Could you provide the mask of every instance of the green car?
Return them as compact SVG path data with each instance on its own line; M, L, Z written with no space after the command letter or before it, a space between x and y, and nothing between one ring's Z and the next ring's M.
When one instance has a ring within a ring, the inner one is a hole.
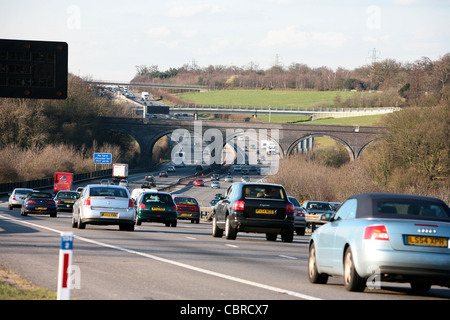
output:
M136 225L141 225L142 222L158 222L163 223L168 226L176 227L177 223L177 209L176 205L173 200L171 194L163 192L153 191L147 191L142 193L139 197L136 202Z

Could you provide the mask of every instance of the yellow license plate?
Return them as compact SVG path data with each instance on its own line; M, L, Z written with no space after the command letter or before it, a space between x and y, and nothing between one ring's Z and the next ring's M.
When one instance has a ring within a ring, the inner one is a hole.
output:
M165 208L157 207L152 207L152 211L165 211Z
M407 244L412 245L424 246L443 247L447 247L448 245L447 238L439 237L419 236L408 236L407 239Z
M67 203L74 203L74 201L72 200L68 200L63 202Z
M47 210L47 208L45 207L37 207L36 210Z
M116 218L118 217L118 213L111 213L107 212L103 212L99 215L101 215L101 217L112 217Z
M192 215L187 213L184 213L180 214L180 216L190 216Z
M275 210L269 209L255 209L255 213L260 214L274 214L275 212Z

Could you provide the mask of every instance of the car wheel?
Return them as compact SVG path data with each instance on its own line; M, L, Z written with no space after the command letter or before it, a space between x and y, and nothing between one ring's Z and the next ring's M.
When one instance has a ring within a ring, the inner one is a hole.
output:
M266 233L266 240L271 241L276 241L278 235L276 234L278 233Z
M21 211L21 216L27 216L27 212L23 209L23 205Z
M296 230L296 234L300 236L304 236L305 234L305 228L299 228L297 229Z
M235 240L237 235L237 233L236 229L231 226L230 220L229 216L227 216L226 221L225 231L225 235L226 239L231 240Z
M214 214L213 218L212 227L212 236L215 237L222 237L223 235L223 230L218 227L217 224L216 216Z
M77 224L77 228L80 229L85 229L86 225L84 222L83 224L81 220L81 216L79 213Z
M290 243L293 242L294 235L293 230L294 229L289 229L291 230L281 233L281 236L282 242L286 242Z
M431 288L431 284L430 284L426 282L414 281L410 283L411 287L413 291L426 292L428 292Z
M77 228L77 223L74 216L72 214L72 228Z
M328 280L328 274L323 273L319 273L317 269L317 262L315 252L315 247L314 243L312 243L309 250L308 270L308 274L309 280L311 283L318 284L326 284Z
M12 210L13 209L12 205L8 205L8 210Z
M351 250L350 248L347 248L345 252L344 259L344 283L345 287L348 291L359 292L364 291L366 284L366 279L360 277L355 268Z
M140 217L136 217L135 225L136 224L137 225L141 225L142 223L142 221L138 218Z

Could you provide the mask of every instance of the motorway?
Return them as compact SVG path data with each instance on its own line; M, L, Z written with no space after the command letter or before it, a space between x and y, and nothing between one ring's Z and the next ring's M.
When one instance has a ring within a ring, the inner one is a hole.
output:
M383 283L381 289L366 289L364 293L346 292L341 278L330 278L327 285L314 285L309 283L307 275L308 247L309 233L304 236L295 236L293 243L282 243L280 238L275 242L266 241L265 235L240 233L235 241L222 238L213 238L211 234L211 223L206 221L195 224L182 220L174 228L155 223L144 223L132 232L119 231L117 226L88 226L83 230L71 228L71 213L58 213L57 219L39 215L20 216L19 208L7 210L7 198L0 199L0 265L14 271L38 285L57 291L57 282L60 232L74 232L73 264L75 268L74 285L70 298L77 300L311 300L319 299L346 300L438 300L450 298L450 290L442 287L433 286L430 292L422 295L412 292L407 284ZM218 192L223 193L229 184L221 180L221 190L209 188L209 178L204 188L187 184L172 192L195 196L203 206ZM166 178L156 178L158 187L172 183L182 177L193 173L194 167L189 165ZM138 187L145 177L143 172L129 177L131 187ZM262 177L254 175L250 180L255 181Z

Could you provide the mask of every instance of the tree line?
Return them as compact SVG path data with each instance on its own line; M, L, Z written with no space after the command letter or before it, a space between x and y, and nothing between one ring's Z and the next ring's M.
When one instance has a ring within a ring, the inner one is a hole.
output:
M185 64L179 68L171 68L166 71L160 71L157 65L148 66L144 65L135 66L137 72L131 83L156 83L200 85L209 86L216 89L264 89L287 90L369 90L395 93L397 101L401 101L402 105L429 106L434 105L440 101L449 99L450 91L448 84L450 77L450 52L435 60L425 57L412 62L400 62L393 59L388 59L359 67L351 70L340 67L334 70L326 66L315 68L302 63L293 63L286 67L279 64L273 66L265 70L252 62L242 67L219 65L200 67L195 63Z

